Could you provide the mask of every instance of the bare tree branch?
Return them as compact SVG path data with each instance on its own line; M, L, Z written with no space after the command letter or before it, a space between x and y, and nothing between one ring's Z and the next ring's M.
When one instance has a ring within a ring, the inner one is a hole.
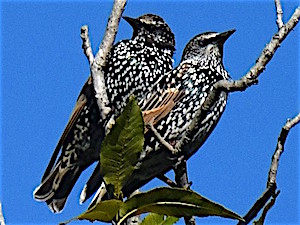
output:
M108 106L109 102L106 91L104 76L103 70L102 69L105 65L107 56L110 51L118 30L119 22L123 12L126 4L126 0L115 0L111 14L108 21L105 33L97 54L96 54L94 62L91 67L91 74L93 78L93 82L96 94L97 102L99 108L102 115L102 119L105 119L107 115L111 110Z
M244 222L240 221L237 225L245 225L247 224L255 218L259 212L265 205L267 203L274 193L276 189L276 186L271 186L273 187L268 187L264 192L261 197L257 200L248 212L243 218L245 220Z
M104 36L97 53L95 57L92 52L91 43L89 37L88 30L88 26L82 26L81 29L82 46L84 53L88 60L90 65L91 76L92 76L95 93L95 97L97 98L97 103L99 110L101 114L101 118L104 120L111 110L109 106L109 102L106 90L103 68L106 64L106 59L110 51L115 40L116 35L118 30L120 20L126 4L127 0L115 0L113 6L106 28ZM99 197L97 201L101 201L101 198L105 195L107 191L103 182L95 196Z
M277 187L276 182L276 176L278 168L278 165L280 157L284 150L284 146L289 130L300 122L300 113L290 121L289 119L283 127L278 138L276 149L272 157L272 159L268 177L267 186L266 190L263 194L255 203L244 217L245 222L239 222L238 225L243 225L248 224L251 220L255 218L259 212L267 203L271 197L276 198L279 193L278 191L275 195L275 192ZM263 211L266 214L269 209ZM267 207L266 205L265 210Z
M298 115L291 120L288 120L282 129L280 133L275 151L272 157L271 167L270 168L268 178L268 183L267 185L268 187L275 184L276 186L276 176L278 168L278 165L280 157L284 150L284 145L288 134L291 128L298 124L300 120L300 112Z
M195 133L199 130L201 118L214 103L216 99L222 91L229 92L240 91L244 91L250 86L259 83L257 79L273 56L280 45L287 36L291 30L295 28L298 22L300 15L300 7L298 7L293 14L287 23L279 29L279 30L272 38L263 50L261 54L258 58L255 65L239 80L235 81L226 81L224 80L216 83L213 90L207 98L205 102L202 106L196 113L196 115L187 130L185 134L175 147L176 149L180 149L182 153L185 153L184 157L187 159L199 149L192 146L194 140L192 139ZM122 190L126 195L135 189L150 181L153 177L160 173L164 173L173 168L177 157L173 157L170 151L153 152L143 157L142 162L139 167L124 186ZM249 223L267 203L271 197L275 194L276 188L276 184L274 185L269 185L263 194L253 206L244 218L247 223L239 223L239 225ZM294 122L289 124L292 128Z
M298 22L300 17L300 7L298 7L286 25L279 29L279 31L275 34L273 36L271 40L263 50L261 54L257 60L255 65L239 80L235 81L230 81L222 80L218 82L214 85L214 89L203 105L204 109L207 109L211 103L210 97L215 98L220 91L232 92L239 91L244 91L250 86L258 83L257 79L260 74L264 71L266 65L272 58L278 48L284 39L286 38L290 31L294 29Z
M177 184L170 179L166 176L164 174L162 175L157 176L158 180L159 179L171 187L178 187Z
M110 51L116 36L118 29L120 19L124 10L126 4L126 0L115 0L111 14L109 18L104 36L99 48L99 50L94 58L91 50L87 26L83 26L81 29L81 36L83 41L83 45L84 53L87 57L91 66L90 65L91 74L95 91L95 96L97 99L97 103L101 114L101 118L105 119L108 114L112 109L108 106L109 102L106 90L105 82L104 77L103 68L106 64L106 58Z
M284 129L289 130L299 123L300 121L300 113L292 119L288 119L288 120L285 125L284 128Z
M166 141L165 141L163 137L161 137L161 136L154 127L152 123L150 123L146 125L147 128L151 130L160 143L165 146L168 150L172 152L172 154L176 155L178 152L178 150L174 148L173 147L173 146Z
M0 225L5 225L5 222L2 209L2 204L0 201Z
M84 51L84 53L88 60L90 65L91 66L94 60L94 56L92 51L91 44L89 37L88 31L88 27L89 26L85 25L81 27L81 37L83 42L82 47Z
M252 224L257 225L262 225L264 223L266 216L268 212L272 207L275 203L276 199L280 192L281 191L277 191L275 195L274 194L271 200L264 208L261 216L259 220L258 221L254 221L254 223Z
M278 48L282 42L287 36L292 29L296 26L299 20L300 16L300 7L298 7L293 14L287 23L275 34L273 36L270 42L266 46L257 60L255 65L240 79L236 81L221 80L214 84L213 89L210 93L201 107L196 114L186 133L176 147L178 149L186 143L191 135L191 131L199 126L198 122L201 121L202 116L214 103L222 91L228 92L243 91L247 89L248 87L258 83L257 77L264 71L266 65L272 58Z
M280 29L284 26L283 19L283 12L280 0L275 0L275 4L277 17L276 21L278 28L279 29Z

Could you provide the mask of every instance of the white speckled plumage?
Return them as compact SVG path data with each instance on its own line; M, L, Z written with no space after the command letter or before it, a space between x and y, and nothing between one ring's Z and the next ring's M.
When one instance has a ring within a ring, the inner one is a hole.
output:
M213 84L222 79L231 79L228 73L224 68L222 61L223 44L226 40L234 31L223 32L225 33L208 32L198 35L191 40L186 46L179 66L172 71L162 76L139 103L143 111L144 119L145 124L151 123L162 138L174 147L178 142L186 133L187 129L196 115L196 111L200 109L212 88ZM182 155L189 157L191 153L195 153L206 140L218 122L225 108L227 100L227 94L222 91L211 108L202 113L197 125L192 132L192 137L185 137L188 142L187 146L181 146L183 151L176 156L158 140L151 130L146 129L144 148L142 153L140 162L136 165L136 169L128 179L122 190L124 195L128 196L135 190L139 188L155 177L160 175L173 168L176 158ZM90 205L95 205L93 201Z
M165 117L155 122L154 126L162 137L174 147L182 137L191 123L196 114L212 89L214 83L220 80L230 78L229 74L224 68L222 61L223 44L226 40L234 31L230 31L219 34L215 32L207 32L196 36L188 43L183 53L182 60L179 66L161 78L153 88L151 92L146 95L147 97L140 103L142 110L147 111L155 110L151 102L153 98L157 99L157 96L163 96L166 91L173 89L184 92L184 96L176 101L174 106ZM202 139L203 143L214 128L219 120L225 108L227 100L227 94L222 92L215 103L213 108L206 112L207 113L200 123L200 126L194 138ZM153 138L153 133L149 130L145 136L145 147L146 151L158 151L162 146L157 138Z
M105 134L105 125L111 126L126 104L130 95L133 94L138 98L142 98L156 80L163 74L172 69L172 59L175 43L174 36L169 27L159 16L148 14L135 19L127 17L123 17L133 28L133 39L121 41L114 45L107 59L106 67L104 68L107 91L110 102L113 109L109 119L104 122L100 116L94 93L93 85L90 77L81 91L74 110L63 134L55 150L42 179L41 183L34 192L34 198L39 201L45 201L53 212L60 212L64 206L68 196L82 171L99 159L100 146ZM93 190L85 194L86 198L93 194ZM97 177L98 182L101 177Z

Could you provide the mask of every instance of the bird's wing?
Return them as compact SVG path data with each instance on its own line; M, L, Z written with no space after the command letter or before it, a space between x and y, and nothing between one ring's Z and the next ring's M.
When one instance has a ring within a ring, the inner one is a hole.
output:
M90 76L89 78L81 91L81 92L77 100L75 107L72 112L69 120L67 125L64 130L63 133L60 138L52 155L49 163L46 169L42 178L42 181L44 181L50 173L54 167L57 159L57 157L64 142L67 136L77 120L77 119L85 105L86 105L87 99L84 93L84 89L86 88L86 85L92 85L92 81Z
M183 98L185 94L185 90L183 89L181 84L181 80L184 74L188 71L192 64L188 63L183 63L178 67L171 72L162 77L159 81L155 84L152 92L147 94L147 98L143 100L141 105L141 109L143 113L144 121L145 125L150 123L154 125L166 116L173 108L176 104L178 102ZM148 131L145 129L145 133Z
M145 103L146 108L142 108L144 123L147 124L152 123L150 124L154 125L167 115L172 109L175 105L184 95L184 91L174 88L168 88L161 93L157 92L148 99ZM145 130L146 134L147 130Z

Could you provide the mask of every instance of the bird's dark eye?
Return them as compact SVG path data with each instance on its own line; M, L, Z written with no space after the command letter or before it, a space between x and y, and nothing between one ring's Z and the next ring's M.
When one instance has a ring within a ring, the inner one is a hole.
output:
M209 39L202 39L204 40L199 40L198 43L199 46L205 46L209 44L210 43Z
M198 40L197 45L199 46L203 46L204 45L203 40Z
M149 31L154 29L154 26L150 24L144 23L143 24L144 28Z

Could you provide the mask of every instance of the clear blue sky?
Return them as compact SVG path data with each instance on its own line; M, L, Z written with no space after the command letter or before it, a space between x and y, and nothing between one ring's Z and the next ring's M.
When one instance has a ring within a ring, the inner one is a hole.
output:
M54 148L67 122L79 92L89 73L89 65L81 50L80 27L85 24L89 25L91 39L94 52L96 51L101 40L112 5L112 1L86 2L81 1L67 2L27 2L9 1L1 3L1 95L1 113L2 117L1 154L0 200L3 204L4 214L8 224L42 224L46 223L57 224L79 214L87 208L87 204L81 206L78 202L80 191L92 170L87 170L81 177L73 190L63 213L54 216L44 204L33 201L32 192L39 183ZM299 112L299 24L278 50L275 56L259 79L259 84L242 93L234 93L230 95L227 108L217 127L206 143L188 162L189 178L193 182L192 189L209 198L220 203L242 215L244 215L265 189L271 157L275 148L278 135L287 118L294 116ZM165 1L161 3L157 1L138 2L129 0L124 15L136 17L146 13L154 13L163 17L169 24L176 36L175 66L179 62L183 48L188 41L197 34L206 31L224 31L235 28L237 32L229 38L225 45L224 54L224 64L233 78L238 79L247 72L277 29L275 21L275 9L273 1L248 2L228 1ZM299 126L290 132L286 144L286 150L281 158L277 183L281 192L275 206L267 216L267 224L282 223L299 224ZM283 0L284 22L290 17L299 2ZM125 21L121 21L118 40L131 38L132 29ZM215 218L201 219L201 224L237 224L233 221ZM162 183L155 180L142 189L146 190Z

